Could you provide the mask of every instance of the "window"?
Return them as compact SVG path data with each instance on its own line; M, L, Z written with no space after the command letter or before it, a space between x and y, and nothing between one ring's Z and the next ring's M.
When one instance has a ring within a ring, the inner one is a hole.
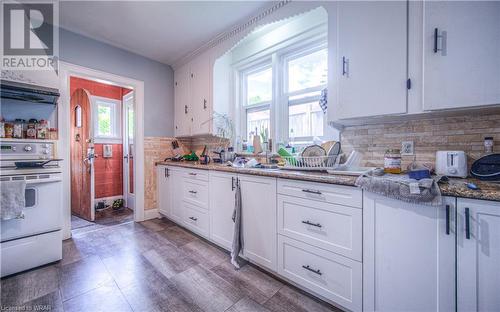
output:
M245 92L244 93L244 100L243 104L245 112L244 117L246 120L246 138L250 141L255 134L267 136L270 130L270 114L272 98L272 91L273 79L272 68L268 65L250 69L243 75L244 79L243 83Z
M94 96L92 97L94 117L94 136L96 140L103 143L117 141L121 141L121 101L117 100Z
M259 63L259 65L247 67L240 71L241 99L241 130L244 136L250 142L254 134L268 136L272 133L275 143L287 143L292 142L296 145L303 145L310 144L316 138L322 139L324 135L326 119L319 102L322 90L327 87L327 65L328 61L327 48L325 42L317 42L316 44L305 46L292 46L283 51L279 51Z

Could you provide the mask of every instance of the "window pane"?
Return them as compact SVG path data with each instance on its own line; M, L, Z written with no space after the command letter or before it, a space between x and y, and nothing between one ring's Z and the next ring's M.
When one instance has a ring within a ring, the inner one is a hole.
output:
M326 84L327 80L327 48L316 52L288 61L288 92L291 92Z
M247 138L250 143L252 136L257 130L257 134L260 134L261 132L265 132L269 133L270 123L270 109L255 111L247 111Z
M297 105L289 106L289 133L290 139L298 137L319 137L323 136L323 122L324 114L320 107L318 102L314 102L306 103Z
M104 105L98 105L98 135L101 136L112 136L111 114L111 107Z
M251 74L247 76L247 101L246 105L251 105L263 102L271 101L272 95L272 68L268 68L268 69Z

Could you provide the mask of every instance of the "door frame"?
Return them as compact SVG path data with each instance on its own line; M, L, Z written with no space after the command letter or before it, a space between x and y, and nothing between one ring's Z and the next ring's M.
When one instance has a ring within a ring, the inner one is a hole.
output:
M63 182L63 239L71 238L71 214L70 169L69 158L70 160L70 123L71 119L70 100L70 77L76 77L103 82L133 89L135 96L134 106L135 120L135 131L134 135L136 152L135 159L134 173L135 183L134 187L135 195L134 221L144 221L144 109L144 82L139 80L113 74L98 70L77 65L61 61L59 70L60 96L58 107L59 133L58 149L60 157L66 160L61 162L62 166Z
M125 99L132 97L133 102L135 103L135 93L136 92L132 91L122 96L122 113L123 137L122 136L123 153L125 157L125 151L127 151L127 158L122 158L123 168L123 191L125 206L135 211L135 192L130 196L134 198L134 206L132 209L129 204L130 184L130 164L129 166L130 158L129 144L128 129L128 108L125 103ZM135 142L134 144L135 137L133 141L135 148ZM135 105L134 103L134 109Z

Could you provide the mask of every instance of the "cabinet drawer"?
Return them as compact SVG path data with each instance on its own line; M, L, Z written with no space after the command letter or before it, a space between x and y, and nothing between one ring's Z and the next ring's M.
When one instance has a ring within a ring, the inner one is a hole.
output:
M354 311L362 311L362 265L360 262L346 258L341 256L280 235L278 235L278 273L283 276L296 283L311 290L321 296Z
M278 193L280 194L287 195L329 203L349 206L353 207L362 208L362 190L355 187L334 185L322 183L308 182L285 179L278 179Z
M185 202L181 205L183 205L183 222L186 228L187 228L208 239L209 233L209 221L208 214L197 209L191 204Z
M183 176L185 179L201 181L208 181L208 170L204 170L188 169L182 168Z
M208 183L201 181L195 181L183 178L183 182L182 195L183 201L196 205L200 208L207 210L208 208L208 201L209 197L208 192Z
M278 230L280 234L287 236L348 257L360 261L362 260L362 210L355 208L327 203L316 202L314 201L290 196L278 195Z

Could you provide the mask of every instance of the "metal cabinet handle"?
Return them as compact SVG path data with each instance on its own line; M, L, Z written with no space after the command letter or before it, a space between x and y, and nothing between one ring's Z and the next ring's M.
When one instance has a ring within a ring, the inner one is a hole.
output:
M436 28L434 29L433 46L433 52L436 53L439 51L442 51L442 48L438 48L438 40L443 38L443 35L439 35L439 31L438 28Z
M233 192L235 190L234 179L235 181L234 177L230 178L232 179L231 186Z
M188 218L194 221L197 221L198 219L194 217L190 217Z
M302 191L306 193L310 193L320 195L322 194L321 191L317 190L303 189Z
M302 269L303 268L307 270L316 274L320 275L324 274L320 271L320 269L315 270L313 269L308 265L302 265Z
M197 194L197 191L190 190L189 193L196 194Z
M195 176L198 174L196 173L190 172L189 175Z
M166 168L167 173L166 171L167 175L168 178L170 176L169 169L170 168Z
M344 76L348 74L347 69L347 63L348 61L346 57L344 55L342 58L342 76Z
M203 108L206 109L207 109L207 101L205 98L203 101Z
M164 177L167 177L167 168L164 168Z
M466 239L470 239L470 212L469 208L465 208L465 233Z
M302 223L313 226L321 228L323 226L319 223L312 223L311 221L307 220L303 221L302 222Z
M450 205L446 205L446 234L449 235L450 235Z
M185 105L185 111L184 109L186 115L188 112L188 107L189 106Z

